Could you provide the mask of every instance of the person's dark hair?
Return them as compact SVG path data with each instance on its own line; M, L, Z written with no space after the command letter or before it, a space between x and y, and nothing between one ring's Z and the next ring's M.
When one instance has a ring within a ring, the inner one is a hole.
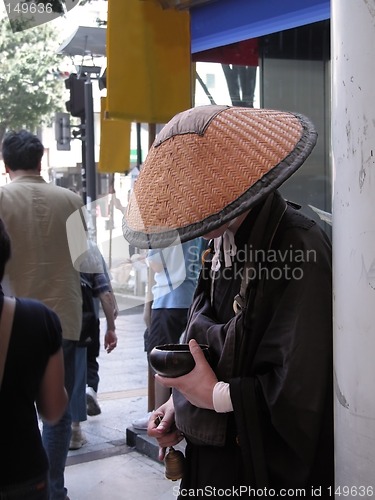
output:
M10 258L11 254L11 244L9 235L1 218L0 221L0 282L3 278L6 264Z
M2 148L2 152L4 164L12 171L21 170L32 170L37 169L44 152L44 147L39 138L26 130L21 130L17 132L15 131L8 132L3 139Z

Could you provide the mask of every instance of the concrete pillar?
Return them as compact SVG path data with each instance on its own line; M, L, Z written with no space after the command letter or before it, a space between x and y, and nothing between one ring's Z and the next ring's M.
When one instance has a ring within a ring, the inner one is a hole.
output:
M333 183L333 252L334 274L334 304L335 392L336 485L341 488L341 495L350 498L372 498L375 494L375 4L373 0L332 0L332 145ZM350 487L343 494L343 486ZM359 490L361 486L368 489Z

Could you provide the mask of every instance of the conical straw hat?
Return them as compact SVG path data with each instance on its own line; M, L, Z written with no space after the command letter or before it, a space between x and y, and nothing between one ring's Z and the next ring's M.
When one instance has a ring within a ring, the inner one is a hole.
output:
M124 217L123 229L125 238L132 244L140 248L165 247L178 238L183 242L208 233L241 214L262 200L266 195L275 190L301 166L315 145L318 134L309 119L299 114L274 110L209 105L193 108L176 115L159 133L147 156L137 180Z

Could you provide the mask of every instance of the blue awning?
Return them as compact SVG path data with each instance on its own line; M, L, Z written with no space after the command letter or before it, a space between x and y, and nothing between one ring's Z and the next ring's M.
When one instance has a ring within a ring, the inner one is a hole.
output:
M194 53L248 39L255 38L280 31L328 19L330 18L330 0L217 0L211 3L191 9L191 51Z

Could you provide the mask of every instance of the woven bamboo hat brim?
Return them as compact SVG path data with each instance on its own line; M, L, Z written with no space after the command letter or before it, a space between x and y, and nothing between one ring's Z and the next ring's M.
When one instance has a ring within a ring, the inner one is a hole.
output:
M202 106L177 114L159 133L147 156L135 185L123 222L124 237L132 244L139 248L167 247L178 237L182 242L204 235L238 216L258 203L268 194L276 189L300 167L314 147L317 137L314 127L308 118L298 114L274 110L219 106Z

